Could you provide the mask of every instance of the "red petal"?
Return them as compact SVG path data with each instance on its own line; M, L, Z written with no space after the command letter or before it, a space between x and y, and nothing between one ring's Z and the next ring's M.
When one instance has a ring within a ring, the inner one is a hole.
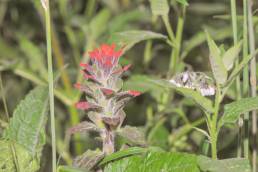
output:
M106 88L101 88L101 90L105 95L109 95L108 96L113 94L115 92L113 90Z
M87 102L79 102L75 104L76 108L83 110L86 110L90 108L91 107L89 103Z
M81 89L81 87L82 87L80 83L75 83L74 86L76 89Z
M75 104L76 108L80 109L81 110L96 109L100 107L96 105L85 101L80 101L82 102L79 102Z
M142 92L131 90L130 91L129 89L128 94L135 97L140 95L141 93Z
M121 69L117 70L112 73L113 74L121 73L126 71L133 65L130 64L125 66Z

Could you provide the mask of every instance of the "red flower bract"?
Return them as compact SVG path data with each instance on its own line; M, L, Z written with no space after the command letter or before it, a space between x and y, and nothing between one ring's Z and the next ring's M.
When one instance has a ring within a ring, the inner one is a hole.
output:
M89 55L93 63L97 63L95 64L100 68L106 69L110 69L117 65L118 63L119 58L122 54L123 50L121 49L117 51L115 49L115 44L110 45L104 44L99 48L98 48L93 51L89 52Z

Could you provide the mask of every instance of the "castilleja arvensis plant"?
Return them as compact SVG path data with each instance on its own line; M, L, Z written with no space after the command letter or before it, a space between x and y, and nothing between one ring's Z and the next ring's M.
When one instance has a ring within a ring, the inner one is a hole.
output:
M102 153L106 155L115 152L115 144L114 142L116 134L122 133L127 139L132 140L138 139L138 143L143 142L138 136L141 135L136 128L127 126L121 129L121 127L126 115L123 109L127 102L134 97L139 96L140 92L131 90L125 91L122 90L123 82L121 78L123 73L129 69L131 65L129 65L122 67L119 64L119 60L123 52L123 49L115 50L115 45L106 45L104 44L100 47L89 53L90 61L88 64L84 63L79 64L82 68L85 81L84 83L76 83L75 87L86 94L86 99L77 103L76 106L78 109L86 111L90 121L85 121L70 129L70 133L89 131L94 131L99 133L102 141Z

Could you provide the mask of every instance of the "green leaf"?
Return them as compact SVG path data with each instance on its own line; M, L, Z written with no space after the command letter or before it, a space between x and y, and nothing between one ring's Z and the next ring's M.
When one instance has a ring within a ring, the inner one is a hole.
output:
M42 78L45 74L46 76L47 71L45 67L44 57L43 53L39 47L27 38L21 34L18 34L19 41L19 45L21 50L25 56L25 57L29 64L31 70L40 74Z
M153 80L151 81L161 86L174 89L178 92L186 97L188 97L192 99L205 110L209 112L213 112L213 108L211 100L203 96L198 92L191 89L178 87L174 86L173 84L166 80Z
M229 84L230 82L234 80L239 73L248 63L258 52L258 50L257 48L254 54L251 54L245 57L244 58L237 67L234 68L230 75L228 80L227 81L225 85Z
M222 84L224 84L226 82L227 78L227 71L223 63L221 56L220 50L217 46L215 42L212 39L208 33L209 32L206 32L206 36L209 48L210 53L209 57L212 70L214 77L217 83Z
M239 43L232 47L228 50L225 53L222 58L223 58L223 62L227 70L233 69L232 68L234 64L234 62L238 56L241 50L242 42L239 42Z
M158 85L152 81L150 77L146 75L133 75L124 83L123 87L125 90L129 90L130 89L139 91L143 93L147 92L151 92L150 93L154 98L159 99L162 94L168 90L162 86Z
M140 128L130 126L126 126L122 128L120 128L117 132L117 134L125 139L129 144L136 145L144 145L146 144L144 132L139 129Z
M36 172L39 168L40 166L39 157L37 158L31 156L30 152L29 152L22 146L13 142L4 140L0 140L0 172L15 172L17 169L18 167L20 172ZM17 160L17 164L15 163L15 159ZM15 156L14 158L14 153L12 152L15 152Z
M118 159L132 155L145 153L147 150L146 148L136 147L130 147L130 148L116 152L112 154L105 157L99 164L100 165L102 165L112 161Z
M98 38L101 34L105 31L108 24L108 22L111 16L111 11L107 9L104 9L100 11L90 22L89 27L90 31L90 35L87 35L94 39Z
M251 172L251 170L250 165L248 160L243 158L238 158L219 160L213 160L207 157L203 156L199 156L198 159L198 163L202 171L207 172Z
M57 168L57 172L90 172L85 169L82 169L74 167L66 166L60 166Z
M151 12L152 10L153 15L168 15L169 11L169 6L167 0L149 0L150 2L151 8Z
M187 1L188 0L176 0L177 2L183 4L181 5L188 6L189 5Z
M150 14L147 10L141 9L142 10L137 9L130 11L121 13L118 15L113 17L109 22L109 31L111 34L115 32L121 31L122 30L126 30L124 29L130 27L130 24L132 24L132 22L140 22L142 21L147 22L151 19L151 15Z
M158 121L155 125L150 131L148 137L148 143L153 146L158 146L164 149L167 149L168 147L168 138L170 134L166 127L164 125L165 120L163 120L165 119Z
M5 130L4 134L5 138L15 142L23 146L33 156L38 152L40 152L44 143L42 139L46 138L44 130L47 119L48 103L48 92L46 87L37 87L28 94L24 100L22 100L15 110L13 116L10 121L9 127Z
M229 104L226 104L224 108L224 113L220 120L221 125L223 125L226 123L235 123L241 114L243 114L243 113L258 109L258 97L251 97L249 98L244 98L242 99Z
M157 33L149 31L143 30L130 30L132 31L128 31L120 32L116 33L111 36L111 40L108 41L111 42L117 42L115 43L121 46L125 46L124 48L124 52L125 52L135 45L137 43L141 41L152 39L161 39L166 40L167 38L167 36Z
M199 172L198 164L197 163L197 159L195 155L188 154L184 153L176 153L156 152L151 152L143 156L130 156L132 157L122 159L109 164L104 168L104 172L145 172L151 171L156 172L162 172L160 171L169 172Z

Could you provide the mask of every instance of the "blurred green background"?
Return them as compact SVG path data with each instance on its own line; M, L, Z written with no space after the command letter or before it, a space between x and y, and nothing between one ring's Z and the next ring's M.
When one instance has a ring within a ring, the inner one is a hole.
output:
M102 43L115 43L120 46L124 44L130 45L121 60L122 65L133 64L131 70L124 75L124 89L135 89L145 92L142 96L138 97L126 107L127 117L125 123L143 128L149 145L159 146L166 150L175 151L186 151L201 154L207 154L207 141L201 133L192 129L192 125L206 129L204 116L201 111L192 101L158 86L148 82L148 77L168 78L172 76L168 74L171 52L171 47L167 41L168 34L164 23L160 17L152 15L149 0L51 0L52 30L52 40L55 77L56 77L55 90L57 143L58 155L60 159L59 164L71 164L72 158L82 153L89 148L94 148L101 145L100 141L94 140L89 134L82 134L74 136L70 140L65 137L66 130L78 122L87 118L84 113L75 109L74 104L80 97L79 93L72 87L81 76L79 62L88 60L87 52L95 48ZM47 85L46 53L44 13L39 0L0 0L0 69L6 93L6 97L9 110L11 114L19 101L36 85ZM174 31L177 31L178 21L183 17L184 21L182 33L181 49L179 53L178 67L174 73L180 72L186 69L197 71L209 72L210 68L208 60L208 48L205 41L204 28L208 29L216 41L224 44L225 48L232 46L232 29L230 17L230 0L189 0L187 7L184 0L169 0L169 21ZM220 133L219 144L219 157L227 158L235 156L238 131L235 126L229 126ZM43 153L41 171L49 171L51 162L51 147L49 143L45 148ZM1 103L0 116L0 133L6 125L3 105ZM235 95L232 90L228 93L226 101L235 100ZM242 1L237 1L238 14L242 15ZM143 34L139 30L152 32ZM258 19L254 16L255 27ZM241 26L241 16L239 16L239 26ZM48 143L50 137L48 125ZM243 31L239 29L240 37ZM163 35L150 35L155 33Z

